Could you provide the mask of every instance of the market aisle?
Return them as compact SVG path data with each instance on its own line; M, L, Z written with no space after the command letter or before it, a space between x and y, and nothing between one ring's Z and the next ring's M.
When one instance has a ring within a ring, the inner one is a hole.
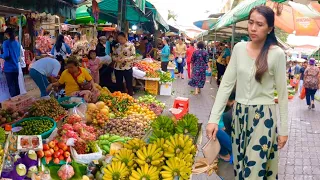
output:
M288 143L284 149L280 151L279 172L279 180L320 180L320 113L320 103L316 102L316 110L312 111L307 109L306 105L305 100L301 100L296 96L294 100L289 103L289 117L288 121L289 129L289 139Z
M158 96L158 99L166 104L166 108L164 114L169 114L168 109L172 107L175 98L180 96L181 97L185 97L189 98L190 106L189 112L196 115L199 119L199 123L203 123L202 127L203 138L201 147L207 142L207 138L205 136L205 129L211 110L217 90L217 86L214 80L211 85L207 79L204 89L203 87L200 95L194 96L192 93L194 89L188 86L188 79L180 80L182 79L176 79L173 84L173 92L174 90L173 96L169 97L163 96ZM233 166L227 163L219 162L219 170L218 174L225 180L230 180L234 179L233 174ZM192 180L220 180L215 173L209 177L205 173L200 175L194 175ZM203 156L201 152L197 156L202 157Z

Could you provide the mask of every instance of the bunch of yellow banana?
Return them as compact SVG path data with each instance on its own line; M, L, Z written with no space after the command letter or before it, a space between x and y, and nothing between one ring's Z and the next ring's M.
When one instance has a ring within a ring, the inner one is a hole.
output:
M172 180L177 177L180 177L177 179L184 180L190 179L191 170L191 166L188 166L186 162L176 157L173 157L166 161L167 166L162 166L163 170L160 173L163 179L164 180Z
M128 141L126 141L128 142L124 144L124 148L126 148L130 150L135 153L144 146L145 146L146 143L142 140L137 138L133 138L135 139L132 139Z
M158 180L159 178L159 170L154 166L150 166L150 168L148 164L143 165L145 166L141 166L141 168L138 168L137 171L133 170L131 176L130 175L129 180Z
M155 144L150 144L148 145L143 147L136 152L137 158L135 161L141 166L145 165L146 164L150 164L156 166L160 165L165 159L163 156L163 151L162 153L161 148L157 148L157 145Z
M113 162L121 162L125 164L129 169L135 164L134 160L135 154L131 151L133 150L129 150L125 148L122 149L117 152L117 153L112 159Z
M112 163L107 165L106 168L103 169L104 173L103 179L106 180L118 180L123 179L129 175L129 171L125 164L126 163L118 162L112 162Z
M159 138L157 139L152 143L157 145L157 148L161 148L161 149L164 153L164 149L165 139L163 138Z
M165 151L164 156L169 158L179 156L177 155L182 154L186 155L190 154L194 155L196 151L196 147L195 147L191 138L187 135L179 134L175 134L174 136L170 136L169 139L167 139L164 145L163 144Z
M181 153L180 152L177 156L178 158L185 161L187 165L187 166L191 167L193 165L194 161L194 156L191 154L186 154L188 155Z

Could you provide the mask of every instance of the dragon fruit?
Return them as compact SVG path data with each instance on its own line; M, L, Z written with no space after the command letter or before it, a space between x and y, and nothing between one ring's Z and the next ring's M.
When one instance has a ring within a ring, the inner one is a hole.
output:
M70 138L74 138L77 139L78 138L78 134L75 132L71 130L68 130L65 135Z
M66 121L67 121L68 124L75 124L81 122L82 118L78 115L76 114L72 114L74 115L69 116Z
M86 125L82 123L75 123L77 124L73 124L73 126L72 126L74 130L74 131L79 132L80 132L81 129L86 128Z
M73 130L73 126L70 124L64 124L62 127L62 129L66 131L69 130Z

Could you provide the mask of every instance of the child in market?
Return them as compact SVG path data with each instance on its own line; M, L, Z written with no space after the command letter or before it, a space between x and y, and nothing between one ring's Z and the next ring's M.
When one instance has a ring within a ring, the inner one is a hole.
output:
M221 117L219 125L219 129L217 133L217 138L221 146L221 149L219 153L219 159L220 159L226 162L232 162L232 151L231 134L232 112L232 108L235 101L235 91L233 91L230 96L228 100L227 105L223 114Z
M97 58L96 53L96 51L94 50L90 50L88 56L89 60L88 64L88 68L90 71L91 75L93 79L96 84L99 84L100 81L99 76L99 71L100 67L101 67L99 58Z

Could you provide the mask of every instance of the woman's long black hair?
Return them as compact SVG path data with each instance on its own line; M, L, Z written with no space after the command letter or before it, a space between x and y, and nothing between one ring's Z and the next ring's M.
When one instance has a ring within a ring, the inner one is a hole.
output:
M61 52L60 51L62 47L63 42L64 44L64 36L62 34L58 35L58 36L55 46L57 52Z
M272 31L268 34L265 42L259 54L255 63L256 67L256 71L255 78L260 84L261 82L261 80L264 74L268 69L268 63L267 61L269 48L273 45L278 45L278 43L277 39L275 35L274 26L275 16L274 12L270 7L261 5L262 6L257 6L255 7L250 11L249 18L250 19L251 14L255 11L264 16L267 22L268 26L268 27L272 27Z

